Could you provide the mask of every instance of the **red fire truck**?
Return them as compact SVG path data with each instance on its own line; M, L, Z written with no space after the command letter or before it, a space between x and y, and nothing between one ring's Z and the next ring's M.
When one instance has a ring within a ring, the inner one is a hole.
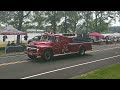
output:
M79 55L84 55L86 50L92 50L92 47L91 42L77 42L77 43L72 41L67 37L63 35L57 34L52 34L46 33L42 35L41 40L37 41L32 41L34 42L29 43L29 46L28 44L25 52L28 56L28 57L32 59L36 58L40 56L41 57L45 60L50 60L54 57L52 56L57 56L61 55L70 54L77 53Z

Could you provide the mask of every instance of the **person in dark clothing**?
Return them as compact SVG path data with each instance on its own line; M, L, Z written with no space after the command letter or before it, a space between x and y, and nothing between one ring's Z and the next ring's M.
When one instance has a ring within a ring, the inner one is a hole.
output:
M3 41L4 43L7 38L7 36L5 34L3 37Z
M10 42L9 40L7 46L10 46L11 45Z
M15 46L16 44L15 45L14 41L12 41L11 46Z
M25 39L27 42L28 36L26 34L24 37L24 41Z
M109 40L108 42L109 38L107 35L105 38L106 44L109 44Z

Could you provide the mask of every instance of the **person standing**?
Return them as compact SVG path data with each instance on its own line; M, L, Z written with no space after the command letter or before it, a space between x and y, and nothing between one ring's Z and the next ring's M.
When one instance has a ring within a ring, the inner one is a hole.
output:
M3 37L3 41L4 43L7 38L7 36L5 34Z
M10 46L11 45L10 42L9 40L7 46Z
M27 42L28 36L26 34L24 37L24 41L25 39Z
M14 46L16 45L13 40L11 44L9 45Z

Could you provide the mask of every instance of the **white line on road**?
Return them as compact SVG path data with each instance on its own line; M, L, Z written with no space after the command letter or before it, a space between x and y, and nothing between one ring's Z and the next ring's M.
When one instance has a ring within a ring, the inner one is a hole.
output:
M14 64L26 62L29 62L26 60L22 61L20 61L7 63L0 64L0 66L4 66Z
M97 52L102 51L109 50L113 49L120 48L120 47L113 47L115 48L110 48L101 50L89 51L87 53Z
M106 60L118 57L120 57L120 55L115 55L117 56L114 56L106 58L93 61L84 63L71 66L67 67L54 70L53 70L46 72L34 75L28 76L29 77L19 78L22 79L26 79L34 77L43 75L55 72L63 70L72 68L80 66L85 65L92 63L93 63Z

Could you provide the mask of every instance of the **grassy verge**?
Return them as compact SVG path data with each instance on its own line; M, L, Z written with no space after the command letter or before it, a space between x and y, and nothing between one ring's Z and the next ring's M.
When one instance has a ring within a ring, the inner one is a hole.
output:
M120 63L116 63L116 64L111 65L101 69L95 70L96 71L89 72L85 74L80 75L72 78L73 79L120 79Z

